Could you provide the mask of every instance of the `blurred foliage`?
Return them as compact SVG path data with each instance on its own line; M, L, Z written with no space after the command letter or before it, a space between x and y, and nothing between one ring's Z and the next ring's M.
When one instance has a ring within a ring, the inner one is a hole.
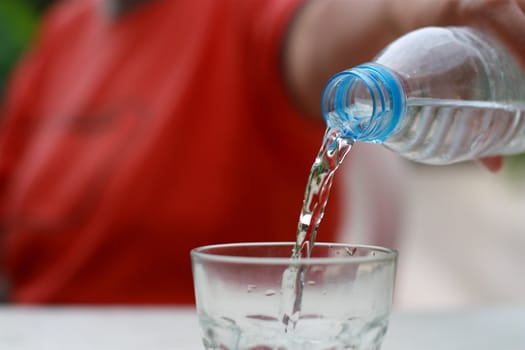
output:
M516 155L510 156L505 157L505 170L511 181L521 186L523 183L523 179L525 175L525 153Z
M23 52L30 40L38 23L39 16L52 1L48 0L0 0L0 94L3 89L4 84L7 77L19 55Z

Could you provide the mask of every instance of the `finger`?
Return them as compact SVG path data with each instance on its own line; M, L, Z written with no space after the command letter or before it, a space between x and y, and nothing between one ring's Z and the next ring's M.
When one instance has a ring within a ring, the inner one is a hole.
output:
M482 165L487 169L492 172L496 172L500 170L502 168L503 164L503 157L499 156L496 156L492 157L487 157L479 160Z
M518 5L523 12L525 12L525 0L518 0L516 1Z

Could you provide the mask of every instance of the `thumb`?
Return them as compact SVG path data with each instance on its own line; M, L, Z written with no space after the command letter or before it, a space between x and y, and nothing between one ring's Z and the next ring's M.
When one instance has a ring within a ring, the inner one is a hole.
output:
M493 156L491 157L486 157L479 160L480 163L487 169L491 172L497 172L502 168L503 162L503 157L501 156Z

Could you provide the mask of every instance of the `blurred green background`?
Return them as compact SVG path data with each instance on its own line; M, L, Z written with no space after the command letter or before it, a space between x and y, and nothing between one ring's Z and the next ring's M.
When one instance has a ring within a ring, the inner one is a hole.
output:
M16 60L26 47L30 41L35 31L42 12L51 4L52 0L0 0L0 92L3 92L7 76Z

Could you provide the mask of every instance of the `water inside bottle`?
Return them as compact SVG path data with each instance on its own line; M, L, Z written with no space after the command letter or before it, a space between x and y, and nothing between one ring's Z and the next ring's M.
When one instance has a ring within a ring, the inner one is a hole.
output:
M499 154L506 154L522 150L525 145L525 104L507 103L445 99L417 98L409 98L407 102L406 114L385 143L386 146L410 159L431 164L444 164Z

